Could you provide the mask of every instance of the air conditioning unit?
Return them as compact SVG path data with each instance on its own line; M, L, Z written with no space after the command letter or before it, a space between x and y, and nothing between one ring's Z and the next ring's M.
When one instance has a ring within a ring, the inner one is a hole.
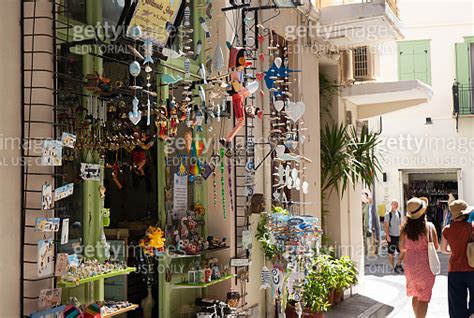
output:
M363 46L352 50L353 72L355 81L372 81L376 79L376 66L377 62L376 60L378 56L375 52L377 47Z

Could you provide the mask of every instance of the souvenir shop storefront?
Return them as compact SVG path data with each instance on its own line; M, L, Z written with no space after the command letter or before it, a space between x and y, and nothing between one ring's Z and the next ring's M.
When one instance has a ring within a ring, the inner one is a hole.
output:
M23 137L27 145L22 156L30 162L23 169L22 316L39 317L258 317L265 306L248 299L250 285L267 291L279 311L289 310L289 316L308 310L318 312L326 310L328 293L316 277L329 259L317 258L321 233L317 218L299 215L290 207L298 201L299 193L309 193L309 184L305 181L304 166L312 162L299 151L304 139L298 124L305 110L304 102L293 102L291 84L299 70L291 69L287 43L279 36L258 23L258 10L233 6L223 9L231 19L234 36L229 40L214 19L217 9L210 0L182 1L57 0L52 2L23 1ZM270 166L272 199L257 193L258 169L265 163ZM251 245L256 239L263 248L263 265L257 277L250 277L249 268L261 247ZM258 141L257 126L262 131L263 120L269 123L268 136ZM251 231L251 214L262 214L256 231Z

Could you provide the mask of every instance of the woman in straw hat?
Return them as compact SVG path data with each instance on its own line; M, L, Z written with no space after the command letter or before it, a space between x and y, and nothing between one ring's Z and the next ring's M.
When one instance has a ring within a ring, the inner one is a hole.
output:
M405 257L405 265L406 285L407 295L412 297L412 304L414 313L416 318L421 318L426 317L427 309L431 298L435 277L430 268L428 256L428 243L430 236L435 245L438 250L438 239L435 227L432 223L426 221L425 213L428 206L428 199L423 197L419 198L411 198L407 203L407 217L402 227L400 238L400 249L406 252Z
M449 312L451 318L465 318L474 315L474 269L469 266L467 255L467 245L471 240L471 232L473 232L473 226L466 222L469 214L473 209L464 200L454 200L448 205L452 215L452 222L443 229L442 251L450 253L448 269L448 290ZM467 302L468 298L468 289L470 294L469 307ZM448 251L447 244L449 244L450 251Z

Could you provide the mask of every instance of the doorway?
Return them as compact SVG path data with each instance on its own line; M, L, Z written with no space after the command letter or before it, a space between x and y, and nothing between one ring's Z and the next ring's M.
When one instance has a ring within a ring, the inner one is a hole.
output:
M403 198L402 207L405 207L405 203L412 197L427 197L429 202L428 208L426 214L428 220L434 224L439 234L442 229L450 220L450 216L448 212L448 201L450 192L456 199L462 197L462 173L461 169L455 169L453 170L421 170L401 171L401 183Z

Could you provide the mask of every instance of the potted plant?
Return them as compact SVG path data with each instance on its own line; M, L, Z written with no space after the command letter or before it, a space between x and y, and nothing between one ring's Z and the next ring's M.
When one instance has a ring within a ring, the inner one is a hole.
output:
M357 270L354 262L347 256L340 257L342 258L334 260L335 270L335 280L336 282L334 292L334 303L339 303L342 299L344 290L356 284L357 282Z
M329 299L330 292L335 284L334 265L331 256L327 255L318 255L313 259L305 279L305 283L303 289L303 298L302 303L304 307L302 310L305 317L322 318L331 305ZM286 308L286 314L287 318L294 318L298 317L294 304L294 301L289 301L290 305Z

